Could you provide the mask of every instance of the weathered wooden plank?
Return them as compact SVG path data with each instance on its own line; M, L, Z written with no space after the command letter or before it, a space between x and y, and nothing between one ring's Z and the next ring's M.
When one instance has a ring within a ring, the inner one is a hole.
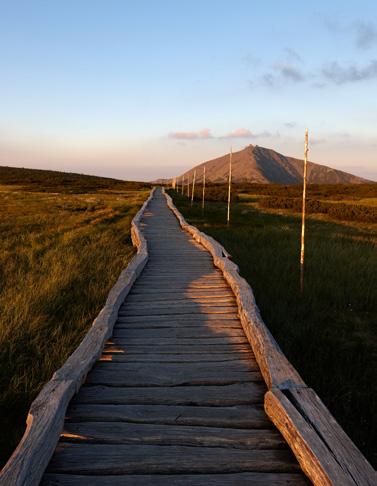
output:
M140 277L140 284L144 284L147 282L153 284L163 283L176 282L181 282L189 285L191 282L196 283L220 283L225 284L224 278L214 274L203 275L203 268L200 272L189 272L185 271L173 273L161 272L152 272L144 274Z
M186 338L184 339L210 338L222 336L224 337L229 336L233 337L238 336L245 337L242 328L223 328L215 330L210 328L202 327L196 329L191 327L187 328L180 328L174 327L170 328L148 329L141 329L116 326L113 332L113 337L122 338L137 338L145 336L148 336L148 339L154 339L158 340L161 338Z
M213 406L205 406L155 405L124 405L102 404L88 404L74 403L68 408L66 422L78 422L103 421L149 424L157 424L212 427L230 428L263 429L272 428L272 424L267 418L263 410L258 405L214 406L216 402L212 401ZM233 402L238 400L233 396Z
M144 294L134 294L128 297L126 302L129 304L133 303L144 304L152 302L165 304L172 303L172 304L182 302L189 300L190 302L198 304L216 302L220 304L224 302L233 304L236 302L234 296L225 292L218 292L211 295L209 294L202 293L202 295L198 294L196 295L187 293L151 294L148 295Z
M239 353L230 353L222 355L216 354L214 355L189 353L185 354L177 354L151 353L140 355L129 354L115 348L111 348L109 349L105 349L100 359L100 361L120 363L127 362L142 363L149 362L160 363L164 362L171 363L200 363L204 366L209 363L213 362L222 363L227 363L235 361L243 361L245 360L258 370L259 368L252 353L244 353L240 355Z
M221 271L214 267L207 264L207 268L204 267L205 263L203 263L200 265L192 266L191 264L188 266L181 266L180 268L176 265L163 266L153 267L145 267L145 268L142 274L142 279L152 277L150 278L167 277L171 276L176 277L189 277L193 276L195 278L205 279L215 277L223 279Z
M192 289L182 290L178 289L156 288L155 287L149 288L138 289L136 284L132 289L129 295L132 298L140 297L144 298L150 298L154 296L163 297L169 294L172 298L176 296L178 297L182 296L187 297L197 297L206 296L210 297L223 296L229 296L235 298L234 294L229 287L225 287L221 289Z
M267 387L262 383L248 382L244 383L216 386L190 386L168 387L117 387L94 385L84 385L77 396L73 400L74 403L99 404L116 404L120 405L143 404L187 405L208 406L223 406L245 404L261 404ZM234 414L231 419L235 419Z
M226 314L237 315L237 308L231 305L227 306L208 306L193 304L192 305L186 304L181 306L175 306L171 307L167 306L156 306L152 305L149 307L140 307L136 306L124 308L119 312L119 316L143 316L148 317L154 315L162 316L162 315L166 316L188 314L192 315L194 313L201 315L214 314L212 315L221 314Z
M297 464L290 451L282 450L247 450L216 447L160 446L152 445L127 445L77 444L66 443L59 444L46 472L93 474L172 473L208 473L252 471L294 472L298 469Z
M172 323L172 322L184 324L193 322L196 323L210 323L217 322L222 324L226 324L231 322L240 324L239 320L236 316L229 314L187 314L185 315L179 315L175 318L172 316L161 315L149 316L118 316L117 322L134 323L150 323L155 322Z
M194 282L187 283L181 282L166 282L163 286L164 289L169 292L172 290L182 290L186 291L197 290L204 290L202 291L211 290L220 290L229 289L229 286L225 283ZM155 292L151 283L145 282L146 283L139 282L141 283L135 284L135 291L145 290L146 293L151 292ZM152 285L156 286L156 282Z
M213 362L208 362L204 367L202 363L193 362L195 363L160 363L156 362L138 363L116 362L118 363L106 362L100 362L93 368L92 372L99 371L104 371L114 373L130 374L134 373L151 374L160 374L173 376L182 374L193 375L199 374L205 367L205 373L233 373L240 372L259 371L259 368L255 360L244 359L240 360Z
M129 322L123 319L117 321L115 328L120 329L148 330L157 329L205 329L213 330L213 332L222 332L223 330L232 329L242 330L240 323L237 319L231 319L227 321L222 320L220 321L190 320L183 322L179 320L163 321L156 321L140 320L136 322Z
M102 363L91 371L87 377L87 383L92 384L106 384L112 386L135 387L194 385L224 385L228 384L260 381L262 377L259 371L252 371L239 369L230 365L228 370L226 366L211 367L202 365L200 369L192 367L190 370L181 369L176 363L146 364L142 364L114 363L116 369L108 369L111 363ZM185 367L191 366L191 363L184 363ZM125 369L118 369L123 365Z
M154 337L150 339L146 337L144 339L135 337L127 338L113 337L111 342L115 343L124 344L128 346L155 346L157 348L164 345L184 346L205 345L205 346L218 345L227 345L231 346L239 344L249 345L247 339L242 336L225 336L219 337L213 336L215 337L197 338L177 338L173 337L169 338L161 338L157 341Z
M215 447L228 447L242 449L287 449L287 444L279 433L272 429L243 429L210 427L145 424L138 424L119 422L70 422L65 424L61 437L61 441L65 442L107 444L147 444Z
M207 308L217 307L218 308L232 308L237 316L238 309L234 299L227 299L223 300L219 299L211 299L200 302L190 299L184 299L180 301L159 301L155 300L147 302L137 301L124 303L119 313L127 313L133 310L138 310L159 309L163 315L166 308L171 309L178 308L191 309L195 310L199 309L205 313Z
M129 345L128 340L116 339L115 338L108 342L108 344L123 350L130 354L137 354L152 353L156 352L168 354L184 354L188 352L200 354L221 354L237 352L242 353L249 353L251 349L249 344L233 344L229 343L221 344L213 344L212 342L208 344L200 342L199 344L158 344L157 346L155 342L147 344L141 343L143 344Z
M63 474L46 474L43 479L41 486L82 486L86 484L93 486L114 486L114 482L118 486L252 486L308 486L309 482L299 473L265 473L245 472L247 473L225 474L203 474L187 475L183 474L175 475L144 475L140 474L136 475L98 476Z

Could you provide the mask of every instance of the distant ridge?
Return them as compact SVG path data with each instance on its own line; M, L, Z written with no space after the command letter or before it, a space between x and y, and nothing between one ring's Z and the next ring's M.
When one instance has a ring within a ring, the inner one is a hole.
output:
M258 146L249 145L242 150L233 153L232 178L234 182L267 183L292 184L297 184L302 182L303 172L303 160L282 155L274 150ZM308 182L316 184L335 184L339 183L348 184L359 184L371 182L366 179L350 174L346 172L334 169L324 165L308 162ZM228 181L229 158L229 154L208 161L198 165L178 177L187 176L191 179L195 169L197 172L196 176L199 183L202 179L203 167L205 164L206 170L206 180L212 182L220 183Z
M16 185L22 187L22 190L32 191L74 193L83 193L109 189L113 190L118 189L124 190L131 189L137 189L143 186L149 186L148 183L132 181L126 181L112 178L74 173L49 170L24 168L4 166L0 166L0 185Z

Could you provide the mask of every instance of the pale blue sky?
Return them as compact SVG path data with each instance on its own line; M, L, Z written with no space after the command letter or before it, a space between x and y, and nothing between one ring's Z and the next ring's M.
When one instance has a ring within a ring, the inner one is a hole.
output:
M309 3L295 0L235 1L134 1L96 0L35 1L0 1L0 164L66 170L114 176L129 179L147 179L180 173L196 163L225 153L232 144L235 151L251 143L273 148L287 155L301 156L304 128L309 126L311 138L310 159L377 180L377 3L373 1L318 1Z

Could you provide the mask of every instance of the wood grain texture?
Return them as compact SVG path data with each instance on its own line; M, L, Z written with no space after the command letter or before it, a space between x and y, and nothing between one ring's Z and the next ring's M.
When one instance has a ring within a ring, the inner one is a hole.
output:
M47 473L106 474L138 474L152 473L156 474L193 473L218 473L251 471L282 472L293 472L298 470L297 463L289 450L248 450L217 447L197 447L177 446L139 445L135 444L129 445L118 444L114 445L60 443L47 469Z
M108 444L137 444L194 446L215 447L225 447L243 449L287 449L287 444L279 433L272 429L244 429L197 426L187 426L151 424L133 424L121 422L70 422L65 424L61 437L61 442Z
M190 475L182 474L176 475L172 474L168 475L145 475L141 474L135 475L116 475L116 486L252 486L306 486L310 483L304 479L301 474L289 473L265 473L245 472L247 473L225 474L200 474ZM45 474L45 476L40 486L82 486L86 484L93 486L114 486L115 482L114 476L101 475L101 476L62 474Z
M202 325L199 329L187 328L183 328L183 326L170 328L148 329L147 334L150 339L154 338L157 342L162 338L173 338L178 339L183 338L187 339L208 338L212 338L215 336L245 337L242 328L226 328L218 329L206 327ZM127 339L128 338L135 338L140 336L140 328L136 329L131 329L126 326L122 327L118 326L114 329L113 336L115 337Z
M283 435L297 457L302 468L315 485L353 486L371 486L377 484L377 477L376 473L325 407L313 390L307 389L299 389L285 394L279 390L269 391L265 397L265 409L270 418Z
M214 343L213 340L196 340L194 344L192 341L186 344L182 344L176 340L167 344L166 343L156 345L155 342L147 344L143 343L139 344L129 344L126 339L113 338L109 344L110 345L115 346L119 349L123 350L129 354L145 354L155 352L169 354L180 354L193 353L201 355L208 354L222 354L238 352L241 353L250 353L250 344L229 343L226 340L219 343Z
M67 422L88 422L93 421L102 422L106 421L148 424L155 424L231 428L254 429L267 429L273 427L260 404L260 400L257 405L249 405L252 400L243 393L239 398L235 395L229 396L223 401L219 391L213 394L198 393L191 399L189 393L177 395L168 390L161 401L155 395L149 394L144 395L139 391L138 397L133 397L134 402L140 404L134 405L91 403L71 403L67 413Z
M216 354L190 353L191 352L173 354L155 353L151 352L137 355L124 352L115 347L106 347L99 361L118 363L154 363L158 364L163 363L200 363L204 366L210 363L242 362L247 361L248 366L252 364L255 368L255 370L259 370L253 354L249 352L244 352L241 356L237 353Z
M110 363L103 362L99 364L91 371L87 377L87 383L92 384L102 384L112 386L133 387L142 386L146 387L155 386L203 385L226 385L235 383L254 382L260 382L262 377L259 371L252 371L248 365L236 362L224 363L209 363L205 365L193 363Z
M258 403L263 404L263 397L266 390L264 383L258 382L247 382L224 385L206 385L166 387L116 387L105 385L84 385L81 390L75 401L81 403L134 404L147 403L162 404L176 404L180 403L191 404L225 405L237 403Z

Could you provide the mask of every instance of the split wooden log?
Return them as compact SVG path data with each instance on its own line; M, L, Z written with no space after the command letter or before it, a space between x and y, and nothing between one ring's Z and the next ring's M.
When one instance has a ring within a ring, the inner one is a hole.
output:
M375 471L332 416L321 400L311 388L303 388L286 391L276 390L269 390L265 396L265 411L275 425L280 431L294 453L305 473L315 485L330 486L371 486L377 484L377 476Z

